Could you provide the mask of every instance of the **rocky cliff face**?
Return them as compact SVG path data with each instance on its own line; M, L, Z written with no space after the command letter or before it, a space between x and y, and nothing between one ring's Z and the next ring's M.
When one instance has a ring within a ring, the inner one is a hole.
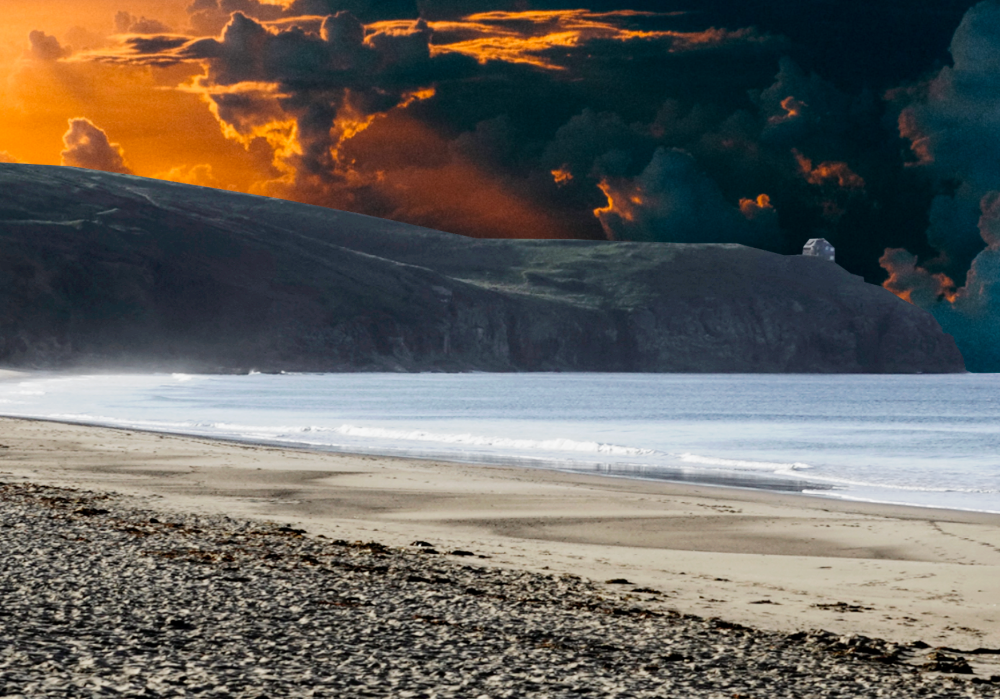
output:
M554 241L474 240L388 221L274 200L126 176L57 167L0 165L0 362L6 366L180 369L201 371L392 370L782 372L962 372L962 355L929 314L821 259L781 256L740 246Z

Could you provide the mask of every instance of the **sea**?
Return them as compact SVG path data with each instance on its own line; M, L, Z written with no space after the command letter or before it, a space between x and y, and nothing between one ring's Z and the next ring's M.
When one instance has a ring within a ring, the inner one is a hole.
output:
M0 414L321 450L445 460L491 466L506 466L800 493L820 497L1000 513L1000 374L908 375L767 375L514 373L412 374L253 374L245 375L137 374L31 375L0 381Z

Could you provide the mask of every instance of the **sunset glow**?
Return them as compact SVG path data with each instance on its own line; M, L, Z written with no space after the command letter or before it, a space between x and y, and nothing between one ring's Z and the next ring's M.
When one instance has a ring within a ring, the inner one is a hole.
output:
M739 209L742 215L749 220L753 220L760 216L762 212L768 212L773 213L774 207L772 206L770 196L766 194L760 194L756 199L742 198L739 202Z
M890 4L847 0L816 8L797 2L769 11L732 0L665 4L603 1L594 5L536 0L6 0L0 32L0 163L68 165L287 199L476 237L580 239L695 244L741 244L784 255L800 254L805 240L823 236L837 248L836 264L931 312L958 337L996 337L970 328L986 317L1000 329L1000 272L1000 182L997 97L1000 5L969 0L914 3L903 13Z
M351 16L295 15L292 2L247 2L253 16L221 13L211 2L192 5L185 0L158 0L145 3L141 12L122 11L117 2L60 3L17 0L21 21L6 25L0 35L0 76L5 77L0 114L0 159L28 163L74 165L275 196L393 216L468 233L565 237L568 230L513 188L496 181L471 162L434 165L427 148L444 146L429 129L408 129L411 137L425 140L420 163L390 165L376 149L395 148L399 140L388 130L407 122L386 118L437 97L435 77L419 78L417 67L464 56L481 65L518 65L545 72L571 73L591 42L661 42L663 53L762 39L746 32L647 30L633 24L668 16L631 11L597 13L584 10L488 12L443 21L381 20L363 25ZM575 179L569 166L551 169L552 182L561 189ZM505 208L507 215L483 217L485 200ZM459 192L480 197L476 207L461 202ZM431 182L448 185L415 195Z
M830 82L828 52L806 61L816 37L719 9L676 6L676 12L640 11L624 3L587 9L538 0L512 2L423 0L400 4L312 0L5 0L9 12L0 28L0 162L64 164L277 197L384 217L471 236L607 239L673 242L735 242L789 254L810 237L826 234L838 247L838 262L880 284L885 276L869 241L886 237L886 247L926 240L921 225L965 226L976 239L943 259L924 286L949 300L980 246L975 224L978 199L993 190L989 152L972 179L950 171L934 186L897 181L907 172L915 182L935 169L957 168L947 151L963 118L982 125L981 143L989 143L989 107L971 92L977 82L955 79L963 70L979 76L975 52L959 53L955 66L930 76L931 64L900 79L869 80L877 66L854 67L865 83ZM980 151L964 146L957 151L969 159ZM934 240L958 240L949 233L935 234ZM899 193L918 191L921 202Z
M793 151L803 176L810 184L819 186L827 184L833 184L842 189L855 190L865 188L865 180L854 173L846 163L825 161L814 167L811 160L797 151Z
M572 173L566 169L562 168L558 168L550 172L554 180L557 185L561 186L571 182L574 178Z
M630 223L635 221L635 205L642 205L642 198L639 192L635 190L624 192L616 189L614 185L606 179L602 179L597 185L607 199L607 205L594 210L594 216L600 219L604 216L613 214L623 220Z

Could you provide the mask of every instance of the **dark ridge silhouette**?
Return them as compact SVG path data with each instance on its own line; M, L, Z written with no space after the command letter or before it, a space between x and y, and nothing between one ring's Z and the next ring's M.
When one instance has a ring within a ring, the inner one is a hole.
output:
M779 255L741 246L576 241L471 239L385 220L278 200L128 176L70 168L0 164L0 363L9 367L220 371L427 371L870 372L957 372L965 369L954 342L928 313L818 258Z

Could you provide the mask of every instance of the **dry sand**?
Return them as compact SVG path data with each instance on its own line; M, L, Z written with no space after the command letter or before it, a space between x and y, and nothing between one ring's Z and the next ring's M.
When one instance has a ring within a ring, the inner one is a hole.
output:
M248 517L292 524L314 534L349 540L376 540L393 547L423 539L440 548L473 550L484 565L578 575L601 582L619 577L663 593L661 605L689 614L717 617L762 629L786 632L822 628L838 634L859 634L905 643L921 640L935 646L1000 648L1000 515L889 506L753 491L392 458L321 453L38 421L0 419L0 479L118 492L143 498L148 505L173 511ZM1000 655L983 655L993 674L1000 673Z

